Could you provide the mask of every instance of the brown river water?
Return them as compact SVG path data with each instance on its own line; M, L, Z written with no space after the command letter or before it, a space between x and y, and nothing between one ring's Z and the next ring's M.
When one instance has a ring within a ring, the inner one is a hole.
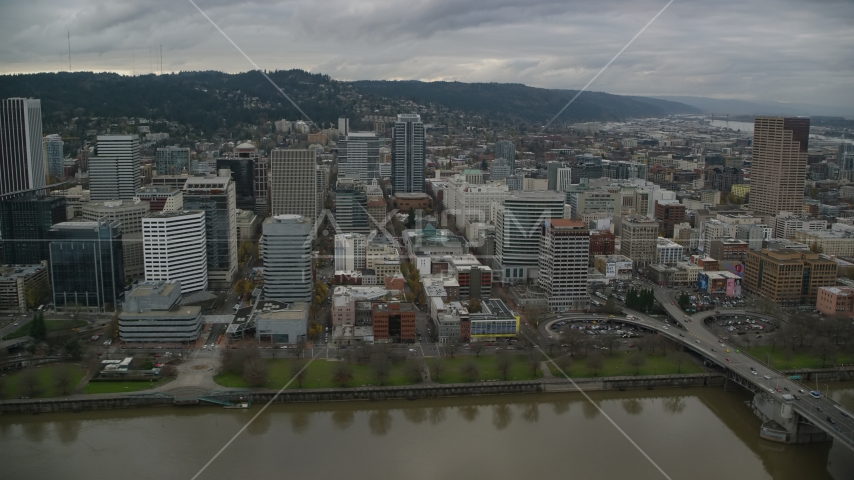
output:
M659 479L666 478L579 393L570 393L362 403L276 404L267 409L197 478L202 479L290 478L299 479L475 479L488 478ZM261 409L259 404L248 410L231 410L214 407L161 408L0 417L0 479L190 479ZM854 453L832 443L786 446L759 439L760 423L745 404L752 397L744 392L726 392L720 387L591 393L592 399L673 479L778 479L783 480L854 479ZM854 412L854 382L830 384L830 394Z

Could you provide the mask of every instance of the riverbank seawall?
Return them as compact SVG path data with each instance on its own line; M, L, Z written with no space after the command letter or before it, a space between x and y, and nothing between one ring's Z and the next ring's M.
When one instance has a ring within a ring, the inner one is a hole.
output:
M171 395L167 392L157 392L129 394L76 395L62 398L8 400L0 403L0 414L30 414L140 408L145 407L217 405L221 403L248 400L256 404L266 403L273 399L275 403L372 401L400 399L413 400L446 397L478 396L561 392L643 389L724 385L725 379L721 374L684 374L674 375L586 378L575 380L575 385L568 381L559 379L551 379L531 381L487 381L457 384L421 384L409 386L379 386L348 388L314 389L288 389L279 394L277 390L258 389L244 390L217 390L197 395L180 397Z

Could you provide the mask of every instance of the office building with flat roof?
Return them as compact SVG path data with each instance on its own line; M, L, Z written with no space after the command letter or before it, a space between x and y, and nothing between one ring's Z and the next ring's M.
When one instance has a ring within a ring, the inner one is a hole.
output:
M47 168L43 142L41 103L39 99L23 98L0 99L0 143L3 147L0 151L0 196L44 187L46 183Z
M119 338L124 342L166 342L187 343L195 341L201 333L203 327L201 307L180 305L181 292L181 281L140 282L127 294L118 317Z
M393 141L392 152L392 183L393 193L415 193L424 192L425 160L425 130L419 114L399 114L393 128L392 137Z
M117 199L132 200L141 186L139 140L138 134L131 135L98 135L95 156L89 158L89 177L91 200L98 201Z
M123 298L125 281L122 236L118 220L101 219L97 221L87 222L65 222L54 225L48 232L50 255L50 273L54 304L57 309L78 307L85 308L97 307L99 310L112 311L118 307L118 302Z
M544 220L540 240L538 285L547 293L549 307L554 311L585 311L590 305L587 289L589 254L589 231L583 222L560 218Z
M208 271L206 229L205 227L206 213L202 211L191 211L171 212L163 211L150 214L142 220L145 275L145 281L166 281L181 280L182 292L187 293L208 289Z
M312 222L298 215L277 215L265 220L262 226L262 235L260 247L260 254L263 259L264 271L264 299L282 302L311 302L313 280L311 250Z
M185 184L183 190L184 209L196 211L204 211L206 235L209 284L210 288L230 288L238 269L236 206L235 186L230 177L210 177L191 177Z
M755 117L754 124L751 175L750 206L757 214L778 215L781 211L798 212L802 210L806 177L810 119L805 118Z
M314 150L274 149L271 154L269 175L270 181L270 191L272 202L272 215L299 215L309 222L313 222L318 212L317 197L317 175L316 154Z

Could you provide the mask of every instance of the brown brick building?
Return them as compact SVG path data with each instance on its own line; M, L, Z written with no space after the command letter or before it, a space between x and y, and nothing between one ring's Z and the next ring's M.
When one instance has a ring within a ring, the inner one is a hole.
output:
M712 240L709 253L711 257L720 261L735 261L744 262L747 255L749 245L746 241L733 239L719 239Z
M410 303L402 304L399 302L389 302L387 303L375 303L372 308L372 312L371 316L375 341L382 343L389 342L399 343L402 342L411 343L415 341L416 337L416 314Z
M836 285L837 263L822 257L818 254L809 252L765 249L761 251L749 251L746 257L743 283L744 288L781 304L792 305L816 303L819 287Z
M674 225L685 222L685 205L677 203L660 203L656 201L655 204L655 218L661 226L661 230L663 231L663 236L667 238L672 238L674 231Z
M591 231L590 235L589 250L589 255L591 259L597 255L613 255L615 251L615 235L609 231Z

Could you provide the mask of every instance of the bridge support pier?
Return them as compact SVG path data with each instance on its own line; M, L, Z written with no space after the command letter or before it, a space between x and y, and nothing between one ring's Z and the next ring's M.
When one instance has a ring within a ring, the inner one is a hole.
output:
M795 400L789 395L785 395L781 398L761 392L755 395L751 405L754 412L763 422L760 428L760 437L767 440L787 444L825 442L831 441L832 437L798 413L793 408Z

